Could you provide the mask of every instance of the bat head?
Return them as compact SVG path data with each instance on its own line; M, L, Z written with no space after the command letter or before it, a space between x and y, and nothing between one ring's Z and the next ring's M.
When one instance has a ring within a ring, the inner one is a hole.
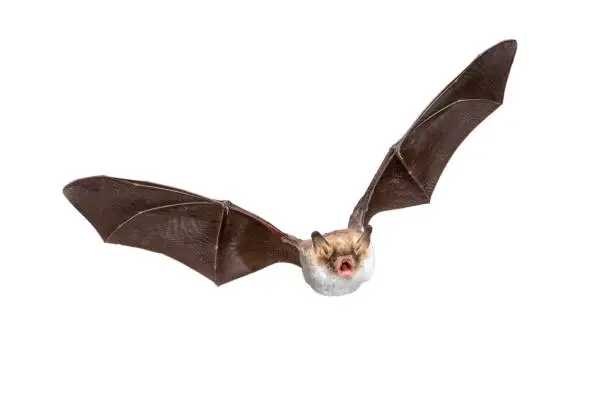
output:
M372 227L368 225L363 232L352 230L343 230L331 232L324 236L317 231L314 231L311 236L312 240L312 244L317 265L326 269L328 273L346 279L352 279L362 268L364 262L369 256Z

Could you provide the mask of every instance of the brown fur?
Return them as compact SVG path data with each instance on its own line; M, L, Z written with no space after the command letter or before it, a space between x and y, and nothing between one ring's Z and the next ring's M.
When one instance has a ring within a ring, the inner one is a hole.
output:
M355 229L346 229L329 232L323 235L324 241L317 236L313 240L315 255L315 261L318 265L329 268L330 270L335 271L334 265L336 258L343 257L348 257L352 259L356 268L358 268L362 261L368 257L369 253L369 233L359 231Z

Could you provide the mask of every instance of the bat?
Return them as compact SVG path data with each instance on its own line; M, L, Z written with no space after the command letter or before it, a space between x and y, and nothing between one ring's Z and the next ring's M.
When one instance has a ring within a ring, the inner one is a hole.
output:
M218 285L230 282L277 263L293 264L301 268L304 279L315 292L327 296L342 296L353 292L373 276L375 261L370 221L377 213L429 203L440 176L460 144L473 130L503 103L506 85L517 48L516 40L505 40L491 47L479 55L435 97L400 140L391 146L365 192L354 208L346 228L322 234L315 230L309 239L300 239L282 231L267 221L229 201L212 199L183 190L150 182L102 176L78 179L65 186L63 192L67 199L89 222L105 242L139 248L166 255L195 270Z

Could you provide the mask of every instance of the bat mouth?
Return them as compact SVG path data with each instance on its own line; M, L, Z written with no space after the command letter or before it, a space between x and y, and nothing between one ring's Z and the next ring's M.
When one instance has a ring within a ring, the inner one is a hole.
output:
M341 258L337 263L337 271L340 276L345 277L351 277L355 272L353 261L349 258Z

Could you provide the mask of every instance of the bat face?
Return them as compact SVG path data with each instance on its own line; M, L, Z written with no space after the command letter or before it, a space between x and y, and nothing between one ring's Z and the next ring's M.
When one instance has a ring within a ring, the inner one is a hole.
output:
M322 235L315 231L312 235L312 240L306 242L301 251L301 260L305 281L319 294L330 296L338 296L351 293L358 289L361 284L371 278L374 270L374 251L370 241L372 229L369 225L363 232L353 229L339 230Z

